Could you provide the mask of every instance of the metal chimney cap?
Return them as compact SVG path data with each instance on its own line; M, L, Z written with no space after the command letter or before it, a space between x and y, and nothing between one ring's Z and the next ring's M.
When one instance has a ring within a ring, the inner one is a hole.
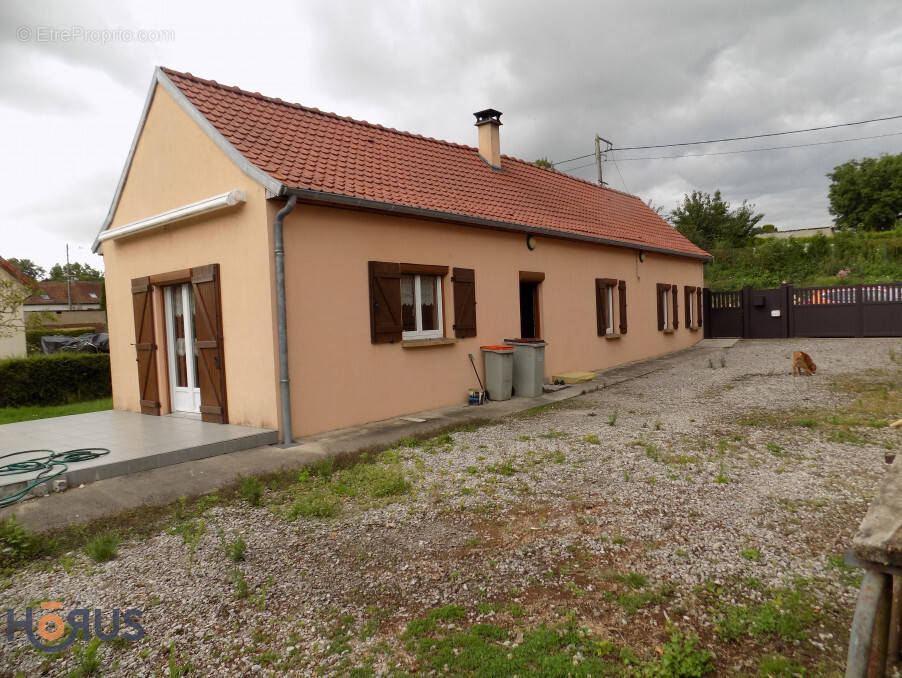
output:
M477 122L474 124L477 126L487 123L493 123L498 125L502 125L500 120L501 112L491 108L490 108L476 112L473 114L476 118Z

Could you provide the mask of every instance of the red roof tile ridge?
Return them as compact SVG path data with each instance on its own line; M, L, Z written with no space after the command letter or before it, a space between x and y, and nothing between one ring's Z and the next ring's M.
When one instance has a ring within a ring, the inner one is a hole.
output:
M1 268L27 286L34 286L35 282L30 278L19 270L16 266L12 264L2 257L0 257L0 268Z

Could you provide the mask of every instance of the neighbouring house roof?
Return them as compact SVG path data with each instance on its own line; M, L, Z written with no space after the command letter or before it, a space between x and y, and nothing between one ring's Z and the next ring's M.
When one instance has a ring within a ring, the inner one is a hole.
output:
M411 214L434 218L570 237L703 258L711 256L688 240L637 197L504 155L499 172L485 164L474 147L428 138L261 95L168 69L158 68L144 112L146 118L155 84L160 84L247 174L277 195L298 194L302 200ZM125 168L104 228L109 227L129 167ZM136 147L140 126L131 150Z
M25 305L56 305L69 303L67 284L65 281L43 281L36 284L37 292L25 300ZM73 281L71 285L72 303L80 305L96 305L99 309L101 302L103 282L81 281Z
M23 273L15 266L0 256L0 267L14 278L30 288L35 285L34 281Z

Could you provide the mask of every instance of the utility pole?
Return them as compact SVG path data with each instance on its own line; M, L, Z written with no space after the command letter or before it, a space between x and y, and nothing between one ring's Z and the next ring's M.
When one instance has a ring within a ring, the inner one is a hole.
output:
M71 272L69 260L69 246L67 242L66 247L66 277L67 283L68 305L68 310L71 311L72 309L71 278Z
M602 139L597 133L595 136L595 151L597 171L597 180L599 185L604 186L602 165L604 153L610 151L613 147L613 143L603 138ZM603 150L601 144L605 143L605 147Z

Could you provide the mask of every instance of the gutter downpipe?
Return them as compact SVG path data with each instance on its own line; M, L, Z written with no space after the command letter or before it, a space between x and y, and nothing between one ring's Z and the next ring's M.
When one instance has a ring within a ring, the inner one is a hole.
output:
M297 202L297 195L291 195L286 204L276 215L274 221L274 244L277 308L278 340L280 376L281 406L282 415L281 422L281 443L278 447L286 448L293 446L292 437L291 400L290 396L287 345L286 303L284 269L283 224L283 219L295 209Z

